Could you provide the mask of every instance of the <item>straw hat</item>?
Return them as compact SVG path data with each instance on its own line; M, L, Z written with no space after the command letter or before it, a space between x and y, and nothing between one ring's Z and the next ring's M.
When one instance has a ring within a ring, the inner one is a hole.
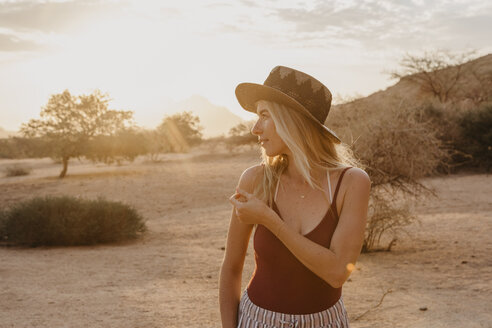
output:
M309 75L300 71L284 66L275 66L263 84L249 83L241 83L235 88L235 93L239 103L245 110L256 113L255 102L259 100L268 100L283 104L293 109L298 110L305 114L321 126L323 132L328 134L336 144L342 142L333 131L324 125L331 106L332 95L328 88L316 79Z

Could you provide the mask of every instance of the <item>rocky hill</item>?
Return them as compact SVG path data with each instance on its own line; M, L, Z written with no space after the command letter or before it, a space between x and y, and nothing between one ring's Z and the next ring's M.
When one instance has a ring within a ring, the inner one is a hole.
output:
M401 79L395 84L386 89L374 93L366 97L357 99L347 103L333 106L326 123L327 125L335 129L351 124L347 120L365 117L365 115L370 115L379 113L389 106L399 106L411 104L416 105L426 103L440 103L439 99L416 82L417 75L410 75ZM470 61L462 65L460 72L460 78L451 90L447 103L462 108L473 108L483 101L492 99L492 54L487 55ZM455 66L438 71L439 77L454 76L456 70Z

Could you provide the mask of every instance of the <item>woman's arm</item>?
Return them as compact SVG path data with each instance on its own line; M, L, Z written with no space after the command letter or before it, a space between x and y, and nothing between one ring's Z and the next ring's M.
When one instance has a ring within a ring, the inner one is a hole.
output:
M268 209L263 209L264 216L259 223L265 226L276 235L301 263L332 286L338 288L342 286L350 274L360 253L363 243L366 222L370 188L370 180L365 171L354 167L345 173L346 189L342 198L342 205L338 223L331 240L330 248L326 248L308 239L286 224L275 212ZM239 206L239 218L245 222L249 222L255 216L251 214L261 206L257 201L252 201L249 209Z
M222 324L223 328L237 328L237 317L238 309L241 293L241 284L243 267L249 240L254 225L242 223L237 217L234 210L233 208L231 216L224 257L220 273L219 284L219 300ZM238 183L239 188L248 190L248 192L252 192L255 179L262 169L261 166L254 166L244 171Z

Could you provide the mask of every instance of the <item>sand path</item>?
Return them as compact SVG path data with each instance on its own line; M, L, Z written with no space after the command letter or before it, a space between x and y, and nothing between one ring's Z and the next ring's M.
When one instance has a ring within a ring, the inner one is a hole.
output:
M168 156L162 163L148 163L141 159L135 163L116 167L73 162L69 168L68 175L63 181L55 178L60 168L48 160L15 161L28 163L34 170L30 176L0 179L0 206L4 207L26 198L41 195L78 195L89 198L101 196L134 205L147 220L149 232L142 241L113 245L78 247L0 248L0 327L220 327L217 297L219 272L231 208L227 200L243 170L257 162L258 155L248 152L238 155L220 155ZM408 228L410 235L401 238L391 252L362 254L350 279L344 286L344 299L353 327L492 327L491 305L492 301L492 177L488 175L458 175L423 180L424 184L436 188L440 198L421 201L414 208L422 224L415 224ZM251 243L243 280L243 287L247 282L254 266ZM373 308L386 290L390 290L379 307ZM0 167L10 165L13 161L0 161ZM372 309L357 320L367 309ZM425 305L426 311L418 310Z

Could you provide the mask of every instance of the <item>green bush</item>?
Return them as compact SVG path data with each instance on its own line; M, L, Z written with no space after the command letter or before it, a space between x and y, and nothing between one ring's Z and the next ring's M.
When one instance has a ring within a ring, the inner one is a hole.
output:
M439 167L438 171L445 173L455 172L460 169L479 169L480 171L484 169L489 171L492 167L492 104L489 102L473 108L463 108L457 105L450 104L445 106L437 106L434 104L429 104L421 112L421 116L423 120L428 120L433 125L434 129L444 148L446 148L449 154L442 166Z
M138 238L141 234L147 230L142 218L134 208L119 202L108 201L100 198L96 200L86 200L67 196L53 197L37 197L17 204L0 214L0 236L3 241L10 245L23 245L35 247L43 245L48 246L64 246L87 245L114 242Z
M462 117L460 123L463 139L459 143L459 147L462 151L466 152L472 156L472 165L488 169L489 171L492 166L492 104L487 104L465 113Z

